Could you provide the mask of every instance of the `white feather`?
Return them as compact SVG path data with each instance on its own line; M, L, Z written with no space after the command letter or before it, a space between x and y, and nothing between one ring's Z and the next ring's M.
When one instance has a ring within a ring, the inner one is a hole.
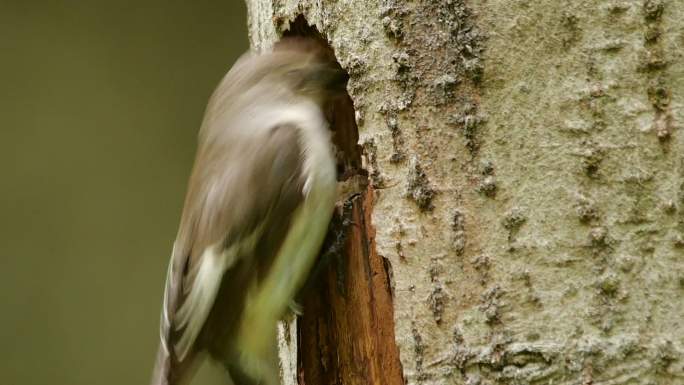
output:
M192 279L187 281L192 282L187 296L176 314L178 322L177 329L184 329L181 337L175 346L175 351L179 360L183 360L192 346L200 332L206 320L213 305L225 272L232 266L239 257L253 250L259 238L263 232L263 225L258 225L250 235L234 243L230 247L223 249L223 241L211 246L205 249L199 260L196 270L190 274Z
M181 360L185 357L200 331L212 307L223 276L228 267L234 262L235 256L229 248L218 253L218 246L211 246L204 251L200 259L199 266L188 295L177 313L178 329L184 328L183 334L175 346L176 356Z

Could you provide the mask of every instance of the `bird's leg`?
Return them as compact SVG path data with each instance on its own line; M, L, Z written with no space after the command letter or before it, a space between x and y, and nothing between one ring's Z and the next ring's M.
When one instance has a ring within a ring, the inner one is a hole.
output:
M342 254L348 237L350 226L357 224L353 220L353 203L360 197L360 193L354 193L346 198L340 203L338 203L331 220L326 237L322 246L319 258L312 270L306 283L300 291L300 293L306 292L306 290L315 286L319 276L324 272L331 262L335 261L338 280L338 288L342 291L343 285L344 272L343 274L344 260ZM302 307L295 299L290 305L290 309L297 315L301 315Z
M334 213L322 251L322 259L326 259L335 256L339 256L344 247L347 240L350 226L356 224L353 220L353 203L361 194L354 194L343 202L342 202L339 212L338 210Z
M343 201L336 210L329 226L327 235L322 248L321 257L322 262L328 260L332 257L339 257L347 241L349 232L349 227L356 224L353 220L353 209L354 201L360 197L360 194L355 193Z
M361 195L359 193L355 193L344 200L341 204L340 210L336 210L335 217L331 223L321 257L320 261L326 265L331 261L335 261L336 265L335 268L337 280L337 286L339 291L343 296L345 293L345 288L344 284L345 278L344 260L343 251L349 237L350 227L357 224L353 219L353 210L354 202L359 199Z

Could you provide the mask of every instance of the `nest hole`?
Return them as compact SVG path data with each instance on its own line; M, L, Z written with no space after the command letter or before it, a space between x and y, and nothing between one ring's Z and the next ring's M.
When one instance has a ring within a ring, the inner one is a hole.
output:
M325 114L333 134L332 140L336 148L337 174L339 181L345 180L355 175L363 174L361 159L361 149L358 143L358 128L356 124L354 107L353 102L346 90L343 95L329 101L325 107ZM325 37L313 26L309 25L305 18L301 14L292 22L283 34L283 38L292 37L304 38L308 39L328 57L339 69L344 70L339 63L332 48L328 43Z

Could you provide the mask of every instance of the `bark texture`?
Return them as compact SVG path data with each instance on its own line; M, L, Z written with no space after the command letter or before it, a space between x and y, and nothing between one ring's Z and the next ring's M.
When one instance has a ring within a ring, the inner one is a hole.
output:
M321 292L318 304L300 320L300 332L310 335L311 323L361 329L376 322L390 324L399 354L401 376L406 384L684 384L684 139L679 129L684 118L684 2L673 0L604 1L444 0L440 1L252 0L248 1L250 39L254 49L269 49L300 15L321 33L350 77L349 86L364 164L370 179L364 224L375 235L367 253L348 251L369 259L358 266L373 266L372 254L385 263L393 318L374 317L372 309L385 310L389 307L334 298L339 293ZM301 363L313 349L304 343L296 354L296 338L290 338L290 356L288 381L311 384ZM395 383L390 371L379 381L365 360L358 361L366 381L351 381L337 372L322 383ZM365 296L383 288L366 275L345 276L348 286L371 282ZM359 319L347 316L346 327L331 322L345 308ZM344 347L360 346L354 331ZM375 350L363 350L362 357L378 357ZM328 349L337 349L339 341L329 338ZM351 256L346 271L353 271Z

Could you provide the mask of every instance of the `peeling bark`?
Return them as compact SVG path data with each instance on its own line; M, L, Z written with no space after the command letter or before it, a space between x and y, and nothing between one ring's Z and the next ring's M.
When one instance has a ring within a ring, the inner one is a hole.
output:
M354 201L352 212L353 223L340 262L330 264L304 297L303 306L305 311L298 321L299 333L298 384L374 384L403 385L403 381L399 353L395 343L393 312L388 264L375 252L374 231L371 221L373 191L370 187L365 193Z

